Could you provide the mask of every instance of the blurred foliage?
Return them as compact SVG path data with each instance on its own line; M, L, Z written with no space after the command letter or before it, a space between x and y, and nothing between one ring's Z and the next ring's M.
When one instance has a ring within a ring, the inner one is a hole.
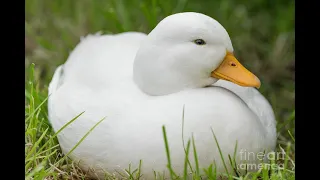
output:
M240 0L236 1L228 0L179 0L175 1L157 0L58 0L52 1L28 0L26 4L25 57L25 66L28 67L33 61L36 65L36 72L41 80L40 85L46 89L53 74L55 68L66 60L70 52L79 41L81 36L100 31L107 33L117 33L127 31L141 31L147 33L163 18L173 13L188 11L200 12L210 16L219 21L227 30L232 40L236 56L244 65L258 76L262 82L260 90L272 104L279 124L280 138L288 137L287 129L294 135L294 121L289 120L295 108L295 89L294 85L295 77L295 23L294 19L295 7L295 2L288 0Z

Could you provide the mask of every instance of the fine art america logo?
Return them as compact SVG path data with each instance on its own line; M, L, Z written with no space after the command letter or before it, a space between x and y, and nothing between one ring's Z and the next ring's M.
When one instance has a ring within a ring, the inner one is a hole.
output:
M241 163L237 165L237 169L248 170L254 170L266 168L267 169L284 169L284 164L283 162L285 161L286 155L284 151L280 152L271 152L267 153L261 152L257 153L253 152L250 152L244 149L241 149L239 153ZM262 163L266 160L272 163ZM293 166L292 171L294 168L294 164L293 162Z

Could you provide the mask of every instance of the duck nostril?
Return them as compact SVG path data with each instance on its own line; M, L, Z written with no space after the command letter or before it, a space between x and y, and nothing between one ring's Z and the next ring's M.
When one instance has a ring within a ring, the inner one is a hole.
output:
M230 65L234 67L238 66L233 62L230 62Z

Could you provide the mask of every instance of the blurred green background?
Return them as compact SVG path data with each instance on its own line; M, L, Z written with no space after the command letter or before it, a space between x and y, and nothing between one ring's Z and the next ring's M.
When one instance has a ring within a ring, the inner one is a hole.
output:
M117 33L127 31L139 31L149 33L161 19L173 13L189 11L204 13L219 21L227 30L232 40L236 56L244 65L259 77L263 84L260 90L272 104L278 121L279 143L284 142L289 138L288 129L294 136L295 88L295 24L294 17L295 5L293 0L240 0L236 1L228 0L179 0L175 1L163 0L54 0L50 1L36 0L27 0L26 4L25 35L25 68L29 67L30 63L35 63L35 72L42 90L46 92L48 84L57 65L64 63L70 52L80 40L80 36L101 31L105 33Z

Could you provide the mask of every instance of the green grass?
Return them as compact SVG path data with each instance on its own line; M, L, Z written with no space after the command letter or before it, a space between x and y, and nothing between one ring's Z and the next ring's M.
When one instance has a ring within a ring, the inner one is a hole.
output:
M194 11L204 13L218 20L228 31L232 40L236 55L241 62L261 79L262 85L260 91L271 102L277 118L278 142L277 150L286 152L285 159L276 161L271 163L284 165L283 169L277 167L275 171L271 171L271 176L266 168L257 173L243 175L242 178L283 179L294 179L295 175L294 171L295 139L295 100L294 73L295 63L294 46L295 42L294 35L294 1L260 1L202 0L179 0L175 1L145 0L94 0L57 0L53 1L29 0L26 3L25 38L25 65L26 69L25 108L25 173L26 179L84 179L86 172L82 172L76 164L62 154L56 136L47 119L47 89L55 68L66 60L70 52L80 40L80 36L101 31L105 33L117 33L127 31L141 31L147 33L163 18L175 12L188 11ZM191 164L187 157L184 166L193 172L192 179L200 179L200 176L206 175L210 179L214 179L218 176L213 165L204 170L199 168L197 164ZM129 174L128 179L136 179L141 176L140 170L134 170L128 165L127 174ZM193 153L197 158L194 142L191 138L185 148L186 154ZM166 152L169 156L170 139L166 140L168 147ZM180 178L187 179L187 170ZM232 157L225 157L225 161L232 161ZM161 173L155 172L157 176L162 177ZM108 179L113 179L112 175L107 175ZM171 176L175 176L173 168Z

